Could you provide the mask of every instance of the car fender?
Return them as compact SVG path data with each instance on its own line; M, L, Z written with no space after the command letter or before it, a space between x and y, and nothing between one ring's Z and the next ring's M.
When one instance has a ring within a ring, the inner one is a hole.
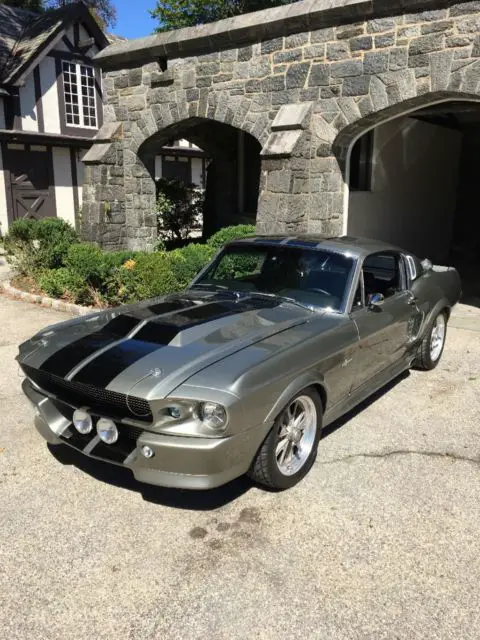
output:
M450 313L451 307L450 303L447 298L441 298L426 315L424 321L422 329L419 336L420 340L424 338L432 326L434 321L438 314L447 309Z
M322 401L323 403L327 396L327 391L324 379L322 375L314 371L306 372L293 380L280 395L265 418L264 422L270 422L275 420L291 399L305 388L313 386L320 387L322 390Z

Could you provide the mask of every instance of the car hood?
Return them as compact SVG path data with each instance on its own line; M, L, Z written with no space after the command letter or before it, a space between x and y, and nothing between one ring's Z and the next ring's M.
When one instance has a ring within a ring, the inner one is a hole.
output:
M152 400L165 397L183 382L203 369L254 344L305 322L314 315L311 311L280 299L247 294L238 297L227 293L208 293L189 290L180 294L104 312L79 320L68 321L45 330L21 346L18 361L27 375L35 371L85 385Z

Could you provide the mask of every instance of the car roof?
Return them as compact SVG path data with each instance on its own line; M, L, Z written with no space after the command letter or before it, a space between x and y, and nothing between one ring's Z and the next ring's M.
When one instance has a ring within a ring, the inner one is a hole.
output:
M349 236L341 236L333 237L314 234L292 235L287 235L256 235L237 239L231 242L230 246L235 244L272 245L287 246L299 248L318 249L328 249L339 252L344 253L348 252L358 257L364 257L373 253L384 251L393 251L405 253L409 253L395 246L379 240Z

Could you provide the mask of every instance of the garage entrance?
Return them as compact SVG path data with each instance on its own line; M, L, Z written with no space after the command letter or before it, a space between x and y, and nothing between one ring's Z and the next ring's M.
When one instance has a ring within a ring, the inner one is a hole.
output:
M396 244L413 252L421 258L427 257L437 264L453 263L460 270L467 295L480 297L480 215L477 202L479 190L478 167L480 152L480 105L473 102L452 101L429 106L381 124L363 134L355 143L351 150L349 177L349 207L346 228L347 234L376 238Z

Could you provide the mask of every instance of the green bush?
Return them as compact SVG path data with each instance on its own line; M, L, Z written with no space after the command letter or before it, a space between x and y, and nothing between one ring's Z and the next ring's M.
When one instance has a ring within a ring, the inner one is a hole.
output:
M69 269L64 267L57 269L52 269L44 272L40 277L38 282L40 287L48 296L56 298L62 298L80 304L92 304L92 295L87 284L83 278Z
M19 220L13 223L5 240L5 247L9 255L10 260L20 274L34 276L38 272L48 269L56 269L64 266L68 251L71 246L79 242L76 232L68 223L61 219L55 218L46 218L39 221L30 219Z
M237 225L223 228L211 237L208 241L208 245L216 249L219 249L230 242L238 238L249 236L255 234L255 225L245 225Z
M69 247L65 262L66 266L74 273L93 286L98 287L101 283L102 274L104 273L105 253L95 245L87 243L79 243Z

